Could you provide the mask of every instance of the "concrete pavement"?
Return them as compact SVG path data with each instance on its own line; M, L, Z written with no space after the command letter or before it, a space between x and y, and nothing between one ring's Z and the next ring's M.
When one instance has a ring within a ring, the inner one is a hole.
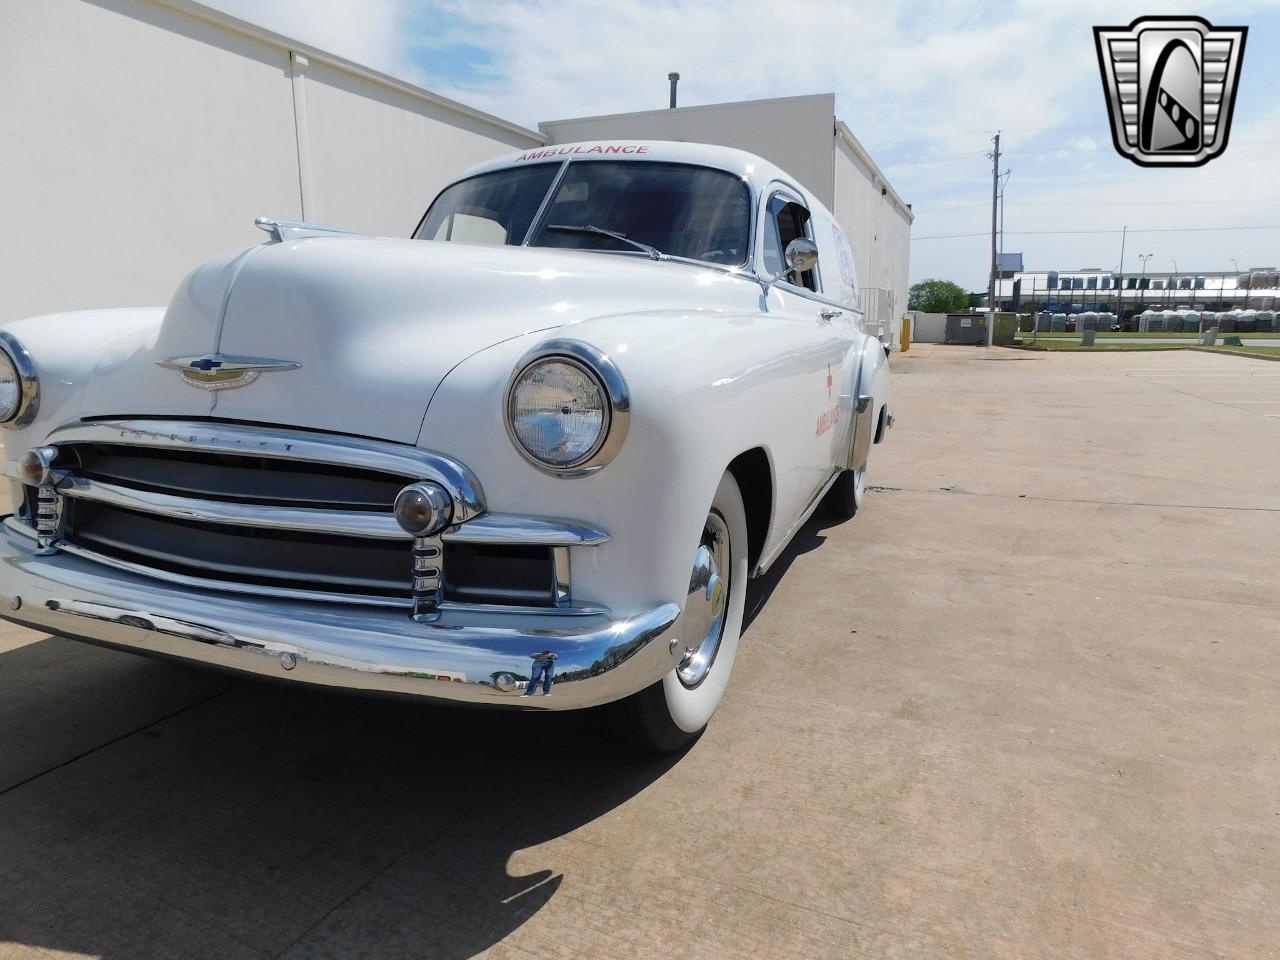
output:
M725 702L706 735L681 757L645 759L615 749L597 715L515 716L455 712L252 682L51 639L0 652L0 958L531 957L1270 957L1280 946L1280 608L1275 544L1280 541L1280 365L1196 352L1090 355L917 346L894 359L897 423L888 444L873 449L871 492L864 513L842 526L814 520L748 600L752 615Z

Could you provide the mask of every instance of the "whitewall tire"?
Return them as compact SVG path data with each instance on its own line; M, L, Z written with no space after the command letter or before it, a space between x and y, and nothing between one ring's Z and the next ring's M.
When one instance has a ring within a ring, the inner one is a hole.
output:
M747 574L747 536L746 513L738 486L732 475L726 472L720 481L700 537L691 568L690 590L683 613L672 630L685 646L685 653L677 667L655 684L618 705L623 730L633 742L646 749L668 752L680 749L702 733L722 699L735 659L743 620Z

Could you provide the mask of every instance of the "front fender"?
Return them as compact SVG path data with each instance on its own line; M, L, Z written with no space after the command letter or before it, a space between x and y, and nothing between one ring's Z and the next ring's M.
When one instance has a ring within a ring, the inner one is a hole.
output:
M10 322L0 328L17 339L27 351L36 369L39 385L39 405L36 417L23 427L10 428L6 435L14 439L5 444L10 459L19 457L31 446L38 444L53 427L86 416L85 390L98 378L112 375L156 339L164 312L163 308L128 308L122 309L82 311L37 316Z
M773 443L786 421L785 399L797 379L812 375L808 360L795 351L793 333L764 317L707 311L661 312L600 318L498 344L467 359L447 375L428 407L418 445L456 456L477 474L490 510L577 519L604 529L612 539L600 546L575 548L571 559L574 596L625 614L668 602L684 603L693 556L718 482L730 462L742 451L759 447L784 476L790 465L778 462ZM546 339L581 339L608 354L624 376L632 399L627 439L612 463L590 476L558 479L527 463L508 440L503 406L506 383L524 355Z

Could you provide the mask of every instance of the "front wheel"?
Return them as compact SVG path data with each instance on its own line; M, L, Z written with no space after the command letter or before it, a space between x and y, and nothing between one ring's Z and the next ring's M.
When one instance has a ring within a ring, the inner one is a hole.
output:
M721 701L735 659L743 618L747 572L747 535L745 507L735 478L726 471L720 482L695 550L686 607L673 629L686 651L676 667L661 680L618 705L620 724L628 738L643 749L672 753L700 736Z

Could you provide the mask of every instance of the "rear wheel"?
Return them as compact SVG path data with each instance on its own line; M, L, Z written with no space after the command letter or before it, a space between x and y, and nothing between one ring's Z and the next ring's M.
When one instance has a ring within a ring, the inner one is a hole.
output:
M685 609L673 630L685 647L685 654L675 668L661 680L617 705L621 726L628 738L644 749L662 752L676 751L701 735L724 694L736 655L743 617L747 571L747 537L745 508L734 476L724 473L703 527L694 557Z
M843 471L824 497L822 505L826 513L836 519L843 520L853 518L861 507L865 496L865 486L866 464L854 470Z

